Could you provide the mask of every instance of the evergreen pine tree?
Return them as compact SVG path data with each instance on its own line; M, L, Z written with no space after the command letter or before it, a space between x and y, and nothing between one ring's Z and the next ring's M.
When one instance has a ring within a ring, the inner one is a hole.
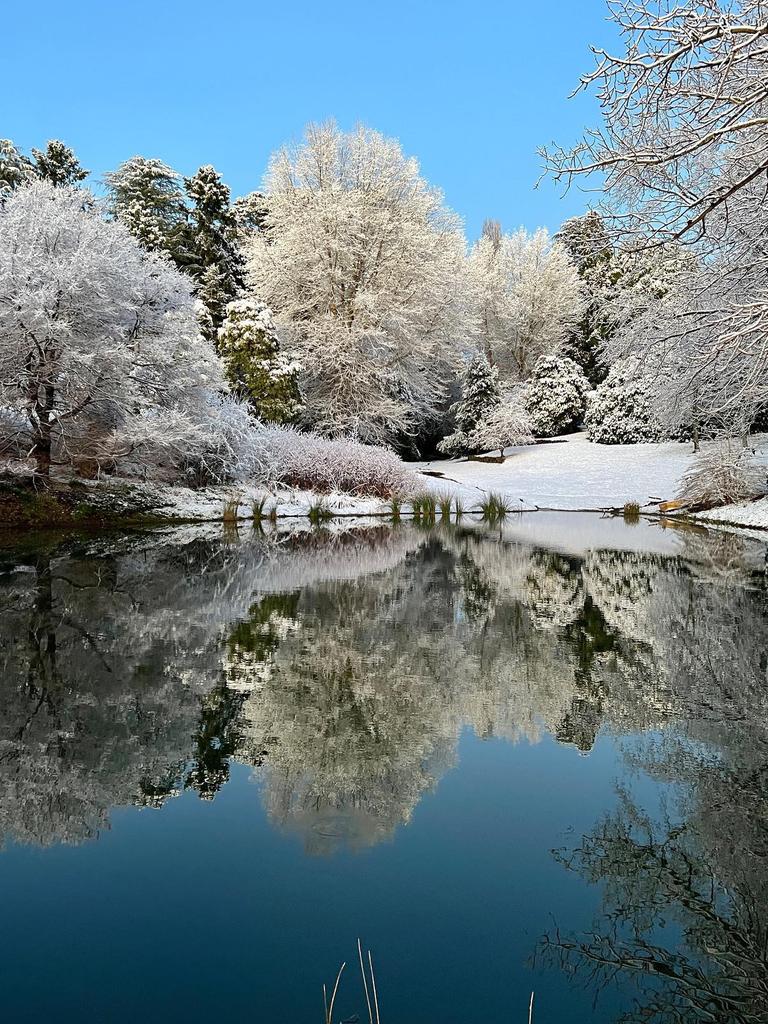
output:
M461 398L454 408L454 412L457 430L466 433L471 432L477 425L500 400L497 368L492 367L484 354L479 353L474 356L465 369L462 382L462 393Z
M187 213L179 176L174 170L160 160L134 156L104 177L108 192L108 210L112 217L122 222L140 243L148 250L167 253L181 269L185 269L190 260Z
M524 403L530 418L532 431L536 437L550 437L566 433L574 429L582 418L586 407L587 397L590 391L590 385L581 367L571 358L561 355L545 356L538 362L525 388Z
M217 345L232 389L238 396L248 401L257 417L265 421L283 423L295 419L302 406L298 380L298 364L286 358L280 351L278 339L269 309L257 300L248 299L231 302L226 309L226 318L218 333Z
M604 289L592 287L595 280L610 275L613 255L613 250L601 216L594 210L585 215L566 221L556 236L569 253L575 264L587 299L583 313L578 323L570 332L562 348L563 354L578 364L593 387L602 382L607 374L607 368L601 357L601 348L609 338L612 327L610 317L605 317L600 300L600 295Z
M254 191L235 200L232 207L239 237L242 239L258 233L263 233L267 231L268 199L262 191Z
M34 159L34 169L38 177L49 182L55 186L73 186L84 180L90 172L83 168L72 150L59 140L49 140L44 151L32 148L32 152Z
M187 270L197 283L197 296L205 308L206 315L201 321L204 332L215 342L218 330L224 319L226 307L240 292L243 286L243 260L237 244L237 225L234 213L230 205L230 191L212 165L204 165L193 177L183 179L187 194L192 203L189 218L191 259Z
M35 176L34 168L31 162L15 146L10 139L0 139L0 201L7 197L13 190L23 183L33 180Z
M482 353L476 353L466 366L461 381L461 397L453 407L455 426L454 433L443 439L438 446L439 450L450 455L465 454L470 447L469 437L479 424L499 403L501 398L496 367L491 366L486 356Z

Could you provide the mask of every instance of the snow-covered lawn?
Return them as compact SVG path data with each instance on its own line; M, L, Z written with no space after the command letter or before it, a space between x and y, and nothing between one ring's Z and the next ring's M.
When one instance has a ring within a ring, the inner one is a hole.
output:
M602 445L591 443L584 433L574 433L552 443L507 449L504 463L457 460L445 460L415 464L415 470L442 473L442 478L423 476L425 484L432 490L459 495L467 508L477 504L483 493L494 492L505 495L513 505L532 506L560 509L596 509L621 506L628 502L638 502L641 506L655 501L675 498L683 475L691 465L694 458L691 443L668 442L632 445ZM768 464L768 436L762 435L753 439L753 443L760 443L757 459Z

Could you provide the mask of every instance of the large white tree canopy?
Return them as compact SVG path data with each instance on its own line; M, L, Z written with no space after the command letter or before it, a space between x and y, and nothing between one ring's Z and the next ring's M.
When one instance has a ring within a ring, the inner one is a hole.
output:
M416 429L434 414L445 394L450 369L456 362L459 342L473 336L474 324L466 293L464 269L465 245L459 219L444 207L442 195L421 177L416 160L404 156L398 143L362 127L346 135L333 124L308 127L302 144L275 154L266 180L266 229L252 237L248 249L250 281L254 291L269 304L283 333L285 346L302 364L308 421L324 433L353 433L366 440L383 441Z
M28 450L45 473L52 461L70 461L87 441L93 455L115 456L121 450L120 432L168 441L171 421L179 427L203 389L220 387L222 378L214 352L200 338L189 281L166 261L145 251L122 224L105 222L80 190L36 182L11 194L0 209L0 398L6 416L17 415L20 435L27 435Z

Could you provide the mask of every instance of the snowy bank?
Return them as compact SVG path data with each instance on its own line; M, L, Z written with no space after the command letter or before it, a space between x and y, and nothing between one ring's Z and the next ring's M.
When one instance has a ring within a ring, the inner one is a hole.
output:
M695 514L693 518L702 522L722 526L732 526L763 530L768 529L768 497L764 497L754 501L729 505Z
M584 433L575 433L549 443L507 449L504 463L461 460L442 460L414 465L430 490L458 496L468 510L476 505L485 493L494 492L507 498L512 507L570 510L597 510L636 502L642 506L674 498L679 490L682 478L695 459L690 443L668 442L631 445L601 445L590 442ZM768 465L768 435L758 435L751 440L758 449L756 460Z

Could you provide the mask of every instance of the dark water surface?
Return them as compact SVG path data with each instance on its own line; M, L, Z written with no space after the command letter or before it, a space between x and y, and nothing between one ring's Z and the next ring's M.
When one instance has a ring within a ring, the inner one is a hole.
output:
M333 1021L369 1020L355 959L357 935L373 950L383 1024L526 1023L531 990L536 1024L634 1021L751 1023L768 1021L768 630L764 543L722 533L684 532L587 516L537 514L492 529L473 523L425 530L377 526L275 535L193 528L131 535L6 537L0 543L0 1020L11 1022L323 1022L322 987L347 960Z

